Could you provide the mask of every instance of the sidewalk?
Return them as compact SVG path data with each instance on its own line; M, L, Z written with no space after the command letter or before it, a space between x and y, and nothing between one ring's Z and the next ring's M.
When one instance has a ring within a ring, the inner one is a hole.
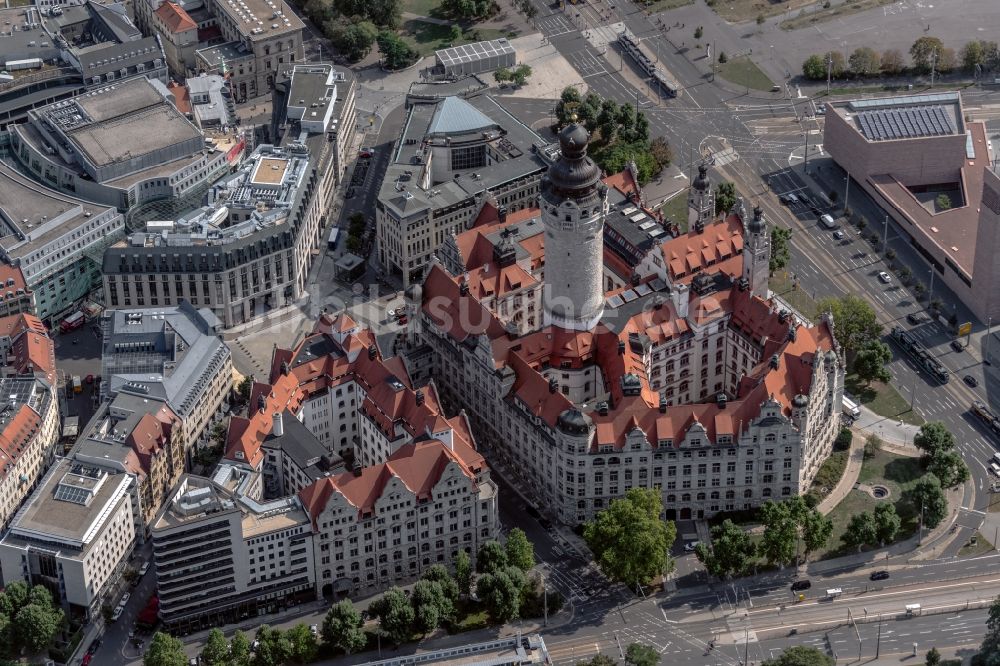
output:
M922 454L912 443L915 436L919 430L918 426L904 423L898 420L876 414L864 405L860 405L861 417L854 423L853 427L862 432L876 435L883 441L884 449L898 455L917 457Z
M823 500L816 507L819 512L825 515L834 509L849 493L856 483L862 467L864 455L864 434L855 430L848 454L847 466L841 478L837 484Z

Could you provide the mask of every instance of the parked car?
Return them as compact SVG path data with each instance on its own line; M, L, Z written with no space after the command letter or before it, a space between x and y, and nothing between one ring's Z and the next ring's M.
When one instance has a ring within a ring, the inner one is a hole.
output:
M126 605L130 598L130 593L126 592L122 597L119 602L119 606L123 607Z
M950 342L951 348L956 352L960 353L964 351L965 347L960 340L954 340Z
M971 375L965 375L962 380L970 387L974 388L978 386L978 380Z
M309 628L311 632L314 637L318 636L318 625L314 624L311 624Z
M81 662L81 666L89 666L93 658L93 655L88 653L83 658Z
M687 552L693 552L699 544L699 541L693 541L685 544L684 549Z
M791 591L800 591L807 590L811 588L811 581L807 579L793 582L791 586Z
M915 312L907 315L907 321L912 324L915 325L921 324L927 321L927 317L923 313Z
M842 230L838 230L833 232L833 237L834 239L839 241L844 239L845 235L843 231Z
M880 271L878 274L878 279L882 282L886 284L891 283L892 279L891 275L884 271Z
M150 566L149 562L145 562L140 568L139 570L139 574L140 576L144 576L147 572Z
M870 580L875 581L890 579L890 575L889 571L883 570L873 572L870 576Z
M90 644L87 650L87 654L91 655L95 654L102 644L102 641L99 637Z
M112 612L111 616L111 620L114 622L118 620L121 616L124 610L124 606L117 606Z

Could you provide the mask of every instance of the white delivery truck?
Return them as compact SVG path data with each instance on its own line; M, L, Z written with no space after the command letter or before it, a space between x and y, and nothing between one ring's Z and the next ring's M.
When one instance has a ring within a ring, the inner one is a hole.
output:
M860 409L858 404L845 395L842 399L842 410L845 415L852 419L858 419L861 415Z

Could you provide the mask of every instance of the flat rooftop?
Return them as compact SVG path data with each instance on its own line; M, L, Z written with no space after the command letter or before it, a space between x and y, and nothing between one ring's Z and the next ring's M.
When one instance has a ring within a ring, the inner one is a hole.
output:
M127 115L135 111L162 103L164 99L163 95L159 92L145 79L138 78L87 93L77 97L73 100L80 108L84 110L91 121L97 123Z
M984 177L984 171L991 167L985 125L979 121L967 124L970 141L966 149L972 151L974 157L969 158L968 154L961 171L964 205L933 214L900 182L888 175L874 175L869 179L872 185L920 230L921 234L917 234L918 240L923 245L920 235L927 239L956 264L967 277L972 277Z
M91 161L100 166L121 162L193 139L201 140L202 136L198 129L172 106L164 102L162 105L142 110L75 130L70 135L79 148Z
M231 17L244 35L248 36L251 40L266 39L289 32L302 30L305 26L289 5L281 0L215 0L216 6Z
M46 475L41 486L32 494L29 501L17 516L5 540L31 540L31 534L44 535L45 540L59 541L74 545L80 549L85 548L95 534L95 524L109 508L109 503L126 495L121 486L129 484L129 477L123 473L117 474L67 459L60 459Z
M849 121L862 136L873 142L960 134L964 132L960 95L956 93L941 93L857 100L832 105L833 110Z
M262 185L276 185L281 183L288 168L289 161L285 159L275 158L263 158L258 161L249 182Z

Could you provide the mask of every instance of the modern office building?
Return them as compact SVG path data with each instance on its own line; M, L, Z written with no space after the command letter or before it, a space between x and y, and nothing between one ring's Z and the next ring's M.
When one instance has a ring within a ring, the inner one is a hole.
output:
M1000 316L1000 235L997 231L1000 214L1000 180L993 166L994 157L984 122L967 121L959 92L899 96L828 103L823 143L832 158L847 172L848 176L878 203L928 263L926 270L914 269L914 277L926 286L943 281L982 322ZM880 230L883 220L869 220L870 225Z
M118 395L132 395L149 406L144 413L158 415L163 406L170 412L160 419L164 424L179 419L179 431L171 434L172 441L180 443L170 449L171 480L175 480L184 468L186 455L193 447L205 444L209 439L211 428L227 411L233 383L233 370L230 350L220 337L222 326L207 308L198 309L185 300L176 306L133 310L107 310L102 318L102 398L112 398L112 412ZM133 410L142 416L143 408L132 407L125 410Z
M40 182L75 197L111 206L135 216L140 206L163 201L176 208L191 200L190 207L199 203L207 185L229 170L242 156L243 140L235 135L213 135L210 140L167 100L173 99L164 85L140 78L104 86L77 97L30 111L29 122L11 127L11 151L20 164Z
M279 145L262 145L233 173L221 179L208 190L206 205L188 210L177 219L148 221L144 228L106 250L103 268L105 301L111 307L174 306L182 300L211 309L227 329L247 322L256 316L292 305L305 294L308 273L325 234L327 211L346 159L345 150L354 140L354 80L335 67L319 65L293 68L286 110L281 110Z
M407 116L379 192L376 213L379 262L385 272L402 281L404 285L420 280L433 253L451 233L457 233L469 227L487 200L511 213L526 207L534 207L541 175L547 167L545 156L548 146L539 136L508 113L498 102L488 95L433 97L425 95L408 99Z
M603 259L620 238L608 234L612 192L586 153L588 134L574 123L560 133L561 154L543 178L537 222L544 230L521 241L519 229L528 223L516 218L483 235L476 228L456 237L465 270L452 274L441 263L432 264L423 285L410 288L406 296L417 323L408 333L406 359L409 374L417 385L431 377L449 408L465 410L487 455L510 473L539 509L566 524L582 524L634 486L660 489L667 519L702 518L804 493L831 448L838 429L844 370L830 320L814 325L771 296L767 289L770 231L759 208L748 214L741 203L724 219L698 225L686 236L661 238L636 267L636 280L607 292L601 279ZM485 299L472 274L509 273L515 265L542 285L542 299ZM648 235L647 216L635 210L631 223ZM534 326L510 326L531 317ZM508 303L508 312L497 312L497 303Z
M0 541L0 565L5 583L21 580L48 588L56 601L65 604L73 614L88 619L95 617L122 575L136 541L130 490L133 476L60 458L45 476L38 488L14 517L9 529Z
M124 218L115 208L91 203L44 186L28 178L0 161L0 260L0 274L5 274L2 301L7 311L24 310L29 302L33 301L32 311L51 327L101 285L100 269L104 248L124 233Z
M0 21L5 35L0 41L0 62L39 59L37 67L16 71L10 81L0 82L0 130L12 123L24 121L29 110L77 96L92 88L137 77L167 82L167 65L163 50L155 36L144 37L131 21L125 3L75 2L63 3L50 0L40 0L34 4L0 9Z
M189 631L218 626L276 611L289 605L314 600L313 534L308 516L295 496L260 503L240 492L238 478L232 490L207 478L185 475L179 481L152 526L152 534L160 618L169 631Z

